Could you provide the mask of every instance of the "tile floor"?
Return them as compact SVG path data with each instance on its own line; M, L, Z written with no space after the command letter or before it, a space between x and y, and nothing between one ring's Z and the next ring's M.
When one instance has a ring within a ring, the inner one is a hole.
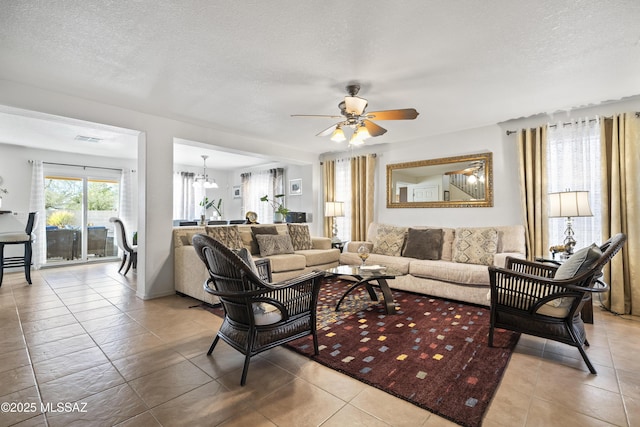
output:
M0 413L0 425L41 426L96 425L151 426L441 426L453 424L419 408L324 367L281 347L252 359L246 387L238 386L243 357L222 342L212 357L204 355L221 320L204 310L190 307L195 300L172 296L143 302L135 296L135 273L124 277L116 273L116 262L35 271L33 286L27 286L21 273L6 274L0 293L0 402L11 404L10 411ZM588 352L600 375L590 376L576 349L523 335L484 421L484 426L640 426L640 318L626 320L595 309L595 325L588 325L591 347ZM42 401L50 410L41 413Z

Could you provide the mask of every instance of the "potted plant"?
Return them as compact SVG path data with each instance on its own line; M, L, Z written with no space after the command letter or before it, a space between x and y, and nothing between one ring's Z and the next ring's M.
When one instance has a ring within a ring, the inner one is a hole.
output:
M213 208L217 214L218 218L222 218L221 209L222 198L218 200L217 205L215 199L210 200L205 196L199 204L203 208L202 211L200 225L206 225L206 213L208 209Z
M283 205L284 203L283 199L285 195L283 194L273 195L273 199L269 199L268 194L260 198L261 201L269 203L272 207L274 211L274 222L284 222L288 213L291 211ZM280 199L280 201L277 200Z

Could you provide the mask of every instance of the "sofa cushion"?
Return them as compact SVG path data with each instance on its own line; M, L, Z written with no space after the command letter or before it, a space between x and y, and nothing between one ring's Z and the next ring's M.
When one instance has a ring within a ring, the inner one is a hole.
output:
M373 248L372 253L376 254L394 256L401 256L402 250L405 240L405 236L408 228L382 224L377 227L376 239L373 243Z
M453 250L453 261L460 263L488 265L493 265L493 256L497 253L498 233L495 228L456 228Z
M299 251L297 249L294 253L304 255L306 259L306 267L309 267L334 263L338 261L340 256L340 251L337 249L311 249L307 250L303 250Z
M419 229L409 228L407 233L406 242L402 256L420 259L424 259L435 260L440 259L442 246L442 229Z
M308 250L313 248L312 242L309 230L308 225L304 224L291 224L287 224L288 232L292 242L294 250Z
M488 268L483 265L460 263L438 260L413 260L409 267L409 274L414 276L438 280L445 282L467 285L474 285L489 286L490 282ZM443 283L442 286L448 286L447 283Z
M306 266L306 256L299 254L292 253L294 254L287 254L273 255L269 256L271 268L272 273L278 273L290 271L299 270L303 271Z
M283 235L257 234L256 237L260 251L260 256L264 257L266 256L282 254L293 254L294 252L293 246L289 235L285 234Z
M249 251L246 247L242 247L241 249L235 250L234 251L250 268L257 276L260 276L259 273L258 269L254 261L252 256Z
M227 247L233 250L237 250L243 248L243 245L238 228L235 224L230 226L206 226L205 229L207 235L217 240Z
M192 246L192 239L194 235L204 233L204 228L193 227L193 228L182 227L179 229L174 229L174 247L187 246Z

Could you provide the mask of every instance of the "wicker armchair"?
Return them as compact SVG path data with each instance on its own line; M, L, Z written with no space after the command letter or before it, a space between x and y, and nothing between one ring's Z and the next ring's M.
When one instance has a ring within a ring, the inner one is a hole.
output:
M304 275L279 283L269 283L270 275L268 260L255 269L250 266L253 262L245 249L239 253L244 254L245 260L238 254L211 237L201 234L193 236L193 245L198 255L207 267L210 277L204 285L205 291L217 296L221 301L225 314L224 320L207 354L210 356L220 338L246 356L240 384L245 386L250 357L284 343L312 334L315 354L318 354L318 343L316 331L316 306L323 273L317 272Z
M623 246L627 237L620 233L608 240L596 251L592 262L586 258L571 278L555 279L558 266L512 258L507 258L505 268L489 267L491 290L491 322L489 336L489 346L493 346L493 337L495 328L501 328L528 334L567 344L578 348L582 357L592 374L597 373L582 346L588 346L581 310L586 301L590 302L591 293L599 293L607 290L607 285L600 280L603 268ZM585 248L572 256L574 267L591 248Z

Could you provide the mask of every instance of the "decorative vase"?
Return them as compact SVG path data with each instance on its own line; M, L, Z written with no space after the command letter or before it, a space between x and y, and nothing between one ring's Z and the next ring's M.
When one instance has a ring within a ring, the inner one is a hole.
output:
M281 214L283 213L275 212L274 215L274 223L282 223L284 220L284 216Z
M200 220L199 225L202 226L206 226L207 224L206 216L207 215L203 214L200 216Z

